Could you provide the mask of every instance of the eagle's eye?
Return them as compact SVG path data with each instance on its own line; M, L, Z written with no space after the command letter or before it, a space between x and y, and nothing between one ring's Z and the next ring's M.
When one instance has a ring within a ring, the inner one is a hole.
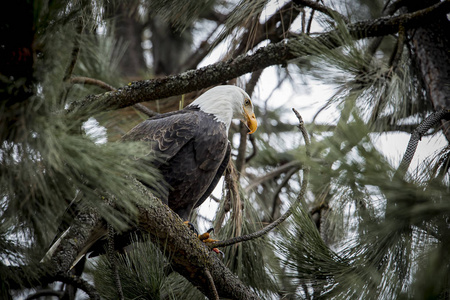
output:
M245 105L248 106L250 105L250 100L249 99L245 99Z

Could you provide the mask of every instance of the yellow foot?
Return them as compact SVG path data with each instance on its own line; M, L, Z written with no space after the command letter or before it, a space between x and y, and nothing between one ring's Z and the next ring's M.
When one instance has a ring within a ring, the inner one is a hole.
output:
M215 230L212 228L210 229L206 232L198 236L200 240L204 242L205 243L209 243L216 242L217 240L210 238L210 233Z
M208 231L202 234L198 234L198 232L194 225L188 221L186 221L183 223L191 229L191 230L195 232L195 233L202 242L207 243L212 243L218 241L218 240L210 238L211 232L215 231L214 230L214 228L209 229ZM218 254L220 254L224 259L224 253L218 249L216 248L211 249Z

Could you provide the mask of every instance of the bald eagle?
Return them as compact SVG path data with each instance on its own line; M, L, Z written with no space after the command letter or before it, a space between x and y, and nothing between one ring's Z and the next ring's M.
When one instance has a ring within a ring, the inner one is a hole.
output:
M203 94L188 106L181 110L156 116L139 124L122 137L122 141L141 141L148 142L153 152L160 158L154 165L160 170L163 180L158 184L163 187L160 196L161 200L179 215L183 220L188 220L191 210L201 205L214 190L229 161L231 148L228 139L228 131L233 118L241 119L249 129L249 133L255 132L257 125L252 103L248 94L239 87L229 85L213 87Z
M159 158L154 164L160 171L163 179L157 184L162 186L159 198L183 219L187 221L191 210L201 205L215 188L229 161L231 149L228 139L228 132L233 118L240 119L245 123L251 134L257 129L257 123L249 95L239 87L228 85L214 87L203 94L184 109L155 116L139 124L122 137L121 142L134 141L148 142L152 152ZM73 265L77 264L86 253L91 252L90 257L98 255L104 252L107 230L104 228L91 237L79 254ZM70 229L59 228L60 233L45 256L43 261L51 257L59 244L63 235ZM123 247L130 243L129 235L125 234L114 243L119 247Z

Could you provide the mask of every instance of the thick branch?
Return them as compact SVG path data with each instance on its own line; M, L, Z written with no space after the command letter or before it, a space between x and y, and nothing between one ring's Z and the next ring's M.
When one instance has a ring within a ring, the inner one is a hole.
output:
M266 46L257 50L254 54L240 57L217 63L195 70L191 70L177 75L154 79L134 82L113 92L88 96L82 101L76 101L72 103L70 111L80 108L85 108L103 110L117 109L133 105L141 102L154 100L187 93L221 83L239 76L274 65L284 64L291 60L307 55L315 55L308 47L309 42L319 42L331 48L340 47L342 42L338 37L340 33L336 30L318 35L313 38L302 36ZM450 11L450 1L445 1L416 12L388 18L381 18L364 22L359 22L348 25L347 30L356 39L380 36L392 34L397 32L400 24L409 28L415 28L430 20L438 15L444 15Z
M210 251L182 221L178 215L156 198L143 186L139 183L135 182L137 188L147 196L149 200L145 207L139 207L138 219L138 229L149 234L155 244L159 245L171 263L173 269L182 275L206 295L214 300L214 292L208 288L211 284L211 280L204 270L208 270L211 275L219 296L234 299L259 299L256 295L237 278L220 260L214 252ZM61 242L52 258L53 265L57 265L56 272L65 273L70 267L75 259L91 237L96 235L95 233L101 226L104 230L104 225L99 216L94 210L90 210L78 215L71 227L70 232Z

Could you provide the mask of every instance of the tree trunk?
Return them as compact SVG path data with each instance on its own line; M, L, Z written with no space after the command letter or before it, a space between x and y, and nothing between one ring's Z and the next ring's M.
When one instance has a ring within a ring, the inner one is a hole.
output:
M439 15L431 21L418 28L409 30L409 43L414 55L414 59L421 76L422 82L427 93L427 96L436 111L446 108L450 109L450 23L445 15ZM408 3L408 9L410 12L415 11L439 2L436 0L430 1L416 1ZM443 120L443 131L448 141L450 141L450 122Z

